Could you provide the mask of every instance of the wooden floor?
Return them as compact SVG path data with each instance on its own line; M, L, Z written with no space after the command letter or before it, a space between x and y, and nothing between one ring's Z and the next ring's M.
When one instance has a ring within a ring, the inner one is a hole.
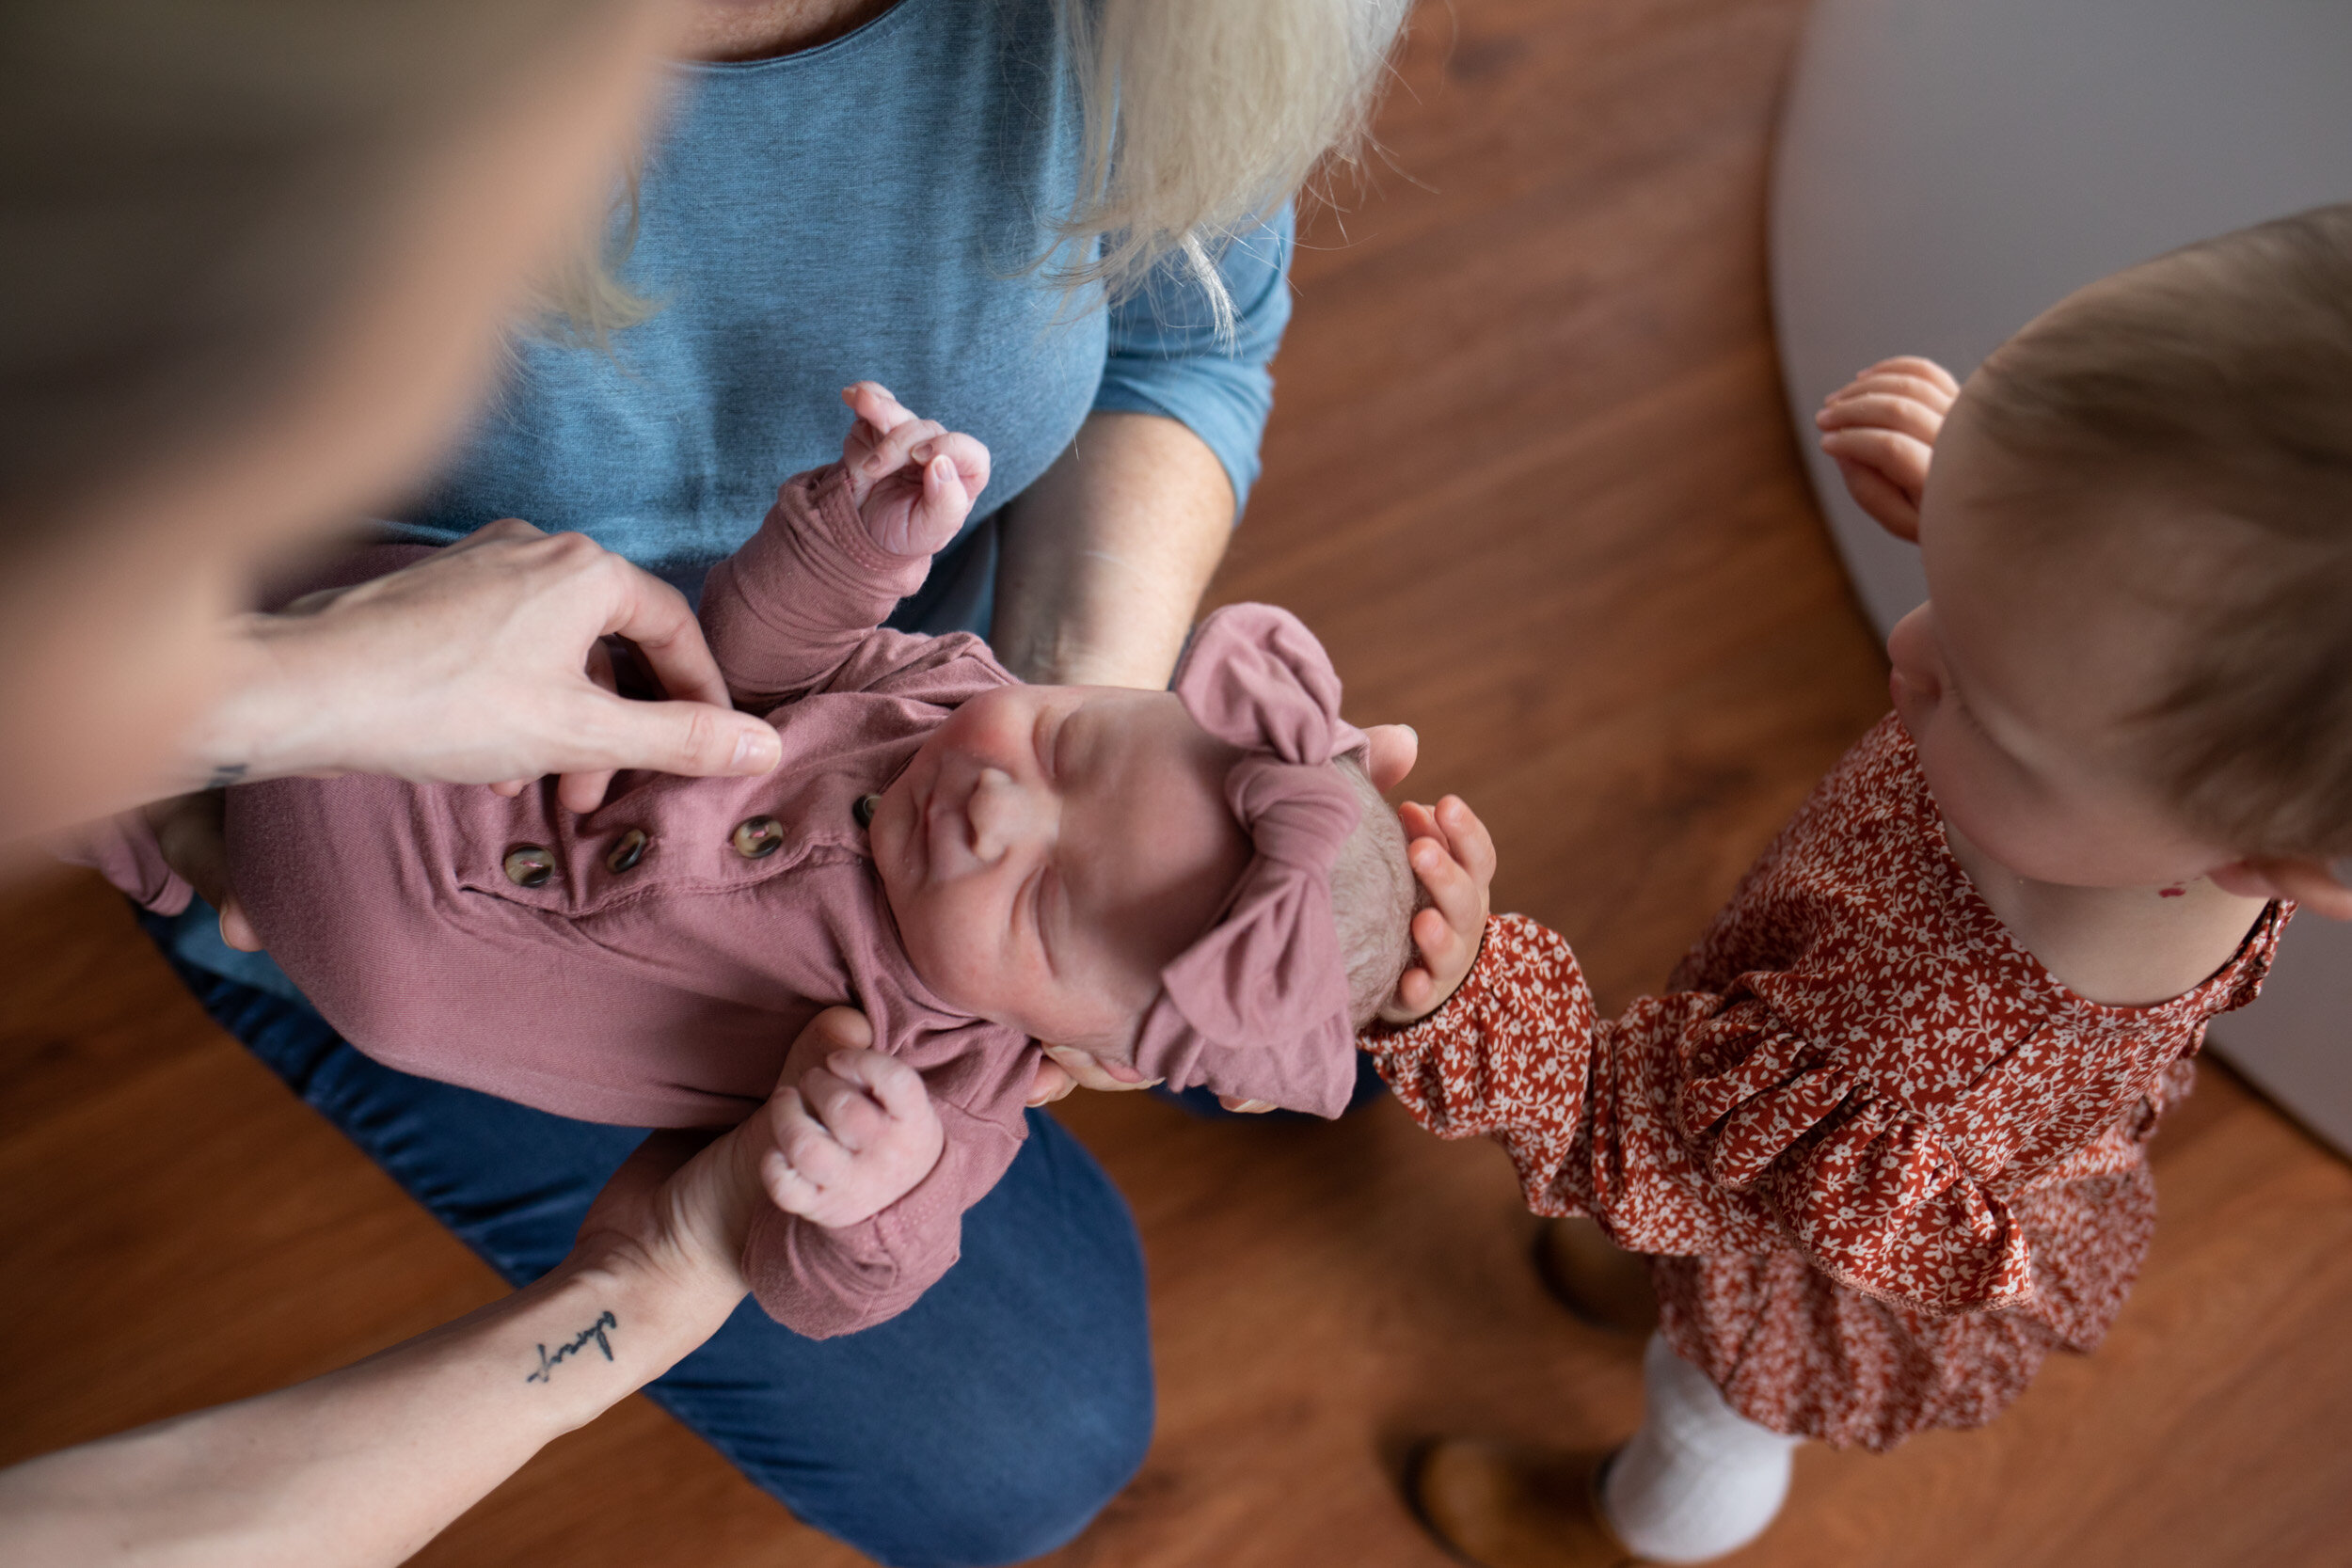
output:
M1348 682L1353 718L1410 721L1424 737L1422 790L1458 789L1484 811L1505 853L1498 897L1566 931L1613 1006L1657 981L1809 783L1883 709L1883 669L1829 552L1783 416L1767 314L1761 235L1769 130L1803 7L1797 0L1457 0L1424 6L1381 128L1391 164L1344 219L1312 226L1262 487L1216 594L1288 603L1326 636ZM1131 1195L1150 1249L1163 1411L1156 1449L1136 1485L1058 1561L1137 1568L1438 1568L1393 1490L1397 1456L1418 1436L1453 1430L1594 1441L1626 1432L1638 1414L1636 1351L1573 1325L1540 1294L1524 1261L1531 1227L1499 1152L1425 1138L1390 1103L1334 1126L1198 1123L1140 1096L1073 1101L1065 1116ZM63 877L0 908L0 1461L323 1370L492 1297L491 1275L199 1015L100 886ZM2148 1275L2098 1356L2060 1362L1994 1428L1922 1438L1889 1458L1805 1450L1788 1513L1740 1564L2263 1565L2352 1562L2352 1175L2217 1068L2156 1148L2165 1210ZM836 1566L861 1560L795 1524L652 1406L636 1401L546 1454L423 1554L434 1565Z

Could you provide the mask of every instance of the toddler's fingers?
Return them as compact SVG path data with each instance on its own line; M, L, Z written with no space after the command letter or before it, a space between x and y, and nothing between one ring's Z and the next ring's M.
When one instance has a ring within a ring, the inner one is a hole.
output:
M1443 841L1444 834L1431 808L1422 803L1408 800L1401 803L1397 807L1399 817L1408 842L1422 838L1430 838Z
M931 1112L930 1097L921 1074L902 1061L873 1050L844 1051L833 1053L826 1063L832 1071L842 1078L862 1084L884 1112L896 1119L914 1119Z
M1868 398L1878 397L1912 404L1940 420L1948 411L1955 399L1942 386L1915 376L1883 372L1866 375L1830 393L1823 401L1823 409L1839 408Z
M1246 1099L1219 1094L1217 1098L1220 1107L1230 1113L1248 1115L1263 1114L1276 1108L1272 1101L1259 1099Z
M1815 415L1817 427L1824 432L1878 429L1907 436L1931 448L1944 423L1944 414L1914 398L1875 391L1830 402Z
M799 1086L800 1095L811 1113L841 1146L852 1153L863 1152L887 1134L890 1118L859 1084L846 1080L821 1066L803 1074Z
M1435 815L1454 856L1483 889L1494 877L1498 863L1491 836L1474 812L1458 796L1447 796L1440 801Z
M1857 427L1830 431L1820 437L1821 448L1831 457L1874 469L1915 499L1924 489L1932 463L1932 445L1906 434L1877 427Z
M1433 900L1437 912L1449 926L1461 927L1476 920L1480 894L1470 874L1454 859L1441 840L1423 838L1407 845L1408 864Z
M1851 496L1864 512L1899 538L1916 542L1919 527L1918 510L1910 496L1877 470L1846 458L1836 459Z
M1446 918L1442 911L1430 908L1416 914L1409 928L1416 948L1432 975L1448 974L1466 967L1471 927L1466 928Z
M1912 377L1930 384L1947 398L1956 397L1960 389L1960 382L1939 362L1920 356L1897 356L1876 362L1862 372L1863 376L1884 373Z

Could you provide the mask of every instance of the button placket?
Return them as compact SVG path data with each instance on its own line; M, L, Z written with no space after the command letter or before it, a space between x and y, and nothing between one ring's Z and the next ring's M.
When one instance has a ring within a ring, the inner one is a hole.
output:
M778 850L784 843L783 826L775 817L762 815L750 817L736 825L730 836L731 847L738 855L746 860L763 859Z
M509 881L519 887L533 889L543 886L552 878L555 859L546 847L533 844L522 844L510 848L503 858L502 870Z
M607 852L604 863L608 871L615 875L626 874L635 868L644 861L651 840L642 829L631 829L620 836Z

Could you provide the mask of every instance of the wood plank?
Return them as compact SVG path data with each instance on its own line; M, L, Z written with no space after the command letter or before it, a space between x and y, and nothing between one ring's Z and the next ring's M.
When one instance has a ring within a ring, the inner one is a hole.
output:
M1883 669L1828 548L1782 411L1764 288L1763 200L1770 128L1802 0L1461 0L1422 8L1380 126L1387 159L1362 200L1308 225L1264 478L1215 594L1290 604L1326 637L1348 683L1352 717L1412 721L1424 737L1419 791L1459 790L1485 813L1505 852L1500 897L1568 933L1612 1007L1657 982L1814 778L1884 708ZM1133 1198L1151 1257L1162 1423L1143 1476L1058 1562L1141 1568L1436 1568L1449 1560L1412 1525L1392 1484L1408 1444L1442 1431L1603 1442L1638 1418L1637 1348L1575 1325L1543 1296L1525 1262L1533 1227L1498 1150L1430 1140L1390 1103L1334 1126L1202 1123L1144 1098L1087 1097L1064 1115ZM495 1279L197 1012L105 890L78 875L0 898L0 935L18 960L0 981L0 1312L19 1354L0 1362L0 1461L319 1371L491 1298ZM1888 1457L1805 1450L1788 1513L1739 1564L2138 1565L2343 1562L2352 1513L2343 1457L2352 1437L2352 1174L2217 1069L2156 1145L2164 1211L2147 1278L2097 1356L2059 1359L2016 1408L1982 1433L1930 1434ZM860 1557L796 1524L653 1406L638 1400L549 1449L420 1558L432 1565L854 1564Z

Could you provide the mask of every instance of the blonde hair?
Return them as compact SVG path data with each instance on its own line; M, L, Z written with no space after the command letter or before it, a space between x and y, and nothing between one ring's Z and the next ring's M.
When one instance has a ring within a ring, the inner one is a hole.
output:
M2018 549L2093 550L2124 590L2177 618L2181 628L2158 695L2136 720L2135 745L2148 774L2189 826L2240 854L2339 856L2352 851L2352 205L2336 205L2250 228L2175 251L2071 296L1990 356L1966 394L1987 440L2022 461L2030 489L2008 514Z
M1114 299L1136 293L1162 261L1172 258L1205 295L1220 336L1232 334L1234 308L1216 265L1226 245L1306 189L1319 168L1357 166L1410 0L1053 0L1077 70L1084 152L1075 205L1054 223L1054 244L1035 261L1067 293L1098 284ZM633 220L618 237L599 239L545 288L559 336L602 344L612 332L646 319L659 308L625 288L612 276L634 238ZM635 177L628 199L634 219Z

